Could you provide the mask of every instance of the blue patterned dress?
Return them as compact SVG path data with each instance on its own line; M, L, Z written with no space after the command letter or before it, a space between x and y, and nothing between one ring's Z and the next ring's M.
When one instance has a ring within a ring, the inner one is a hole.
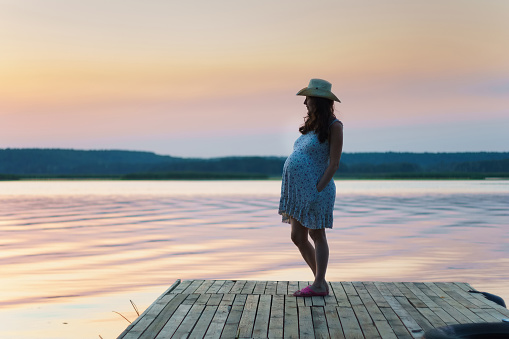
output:
M333 211L336 193L336 188L333 178L321 192L317 191L316 186L324 173L329 164L330 157L329 144L328 139L323 143L319 142L317 133L310 132L302 135L295 141L293 152L287 159L284 165L282 179L281 195L279 209L279 214L282 215L282 221L288 223L290 217L296 219L304 226L310 229L332 228L333 224ZM337 121L342 124L339 120L335 119L330 125Z

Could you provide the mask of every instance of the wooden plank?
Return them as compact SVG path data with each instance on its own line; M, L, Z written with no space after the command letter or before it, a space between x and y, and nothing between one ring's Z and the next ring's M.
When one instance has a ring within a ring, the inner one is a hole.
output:
M491 314L485 309L477 308L479 309L471 308L473 309L469 309L485 321L488 322L497 322L501 321L501 318L496 317Z
M255 287L253 291L254 294L264 294L266 285L268 283L265 281L257 281L255 285Z
M199 294L199 296L195 303L196 304L203 305L207 304L209 299L210 299L211 295L212 294L207 294L203 293L205 294Z
M357 294L357 292L353 285L353 282L341 282L341 284L347 296L356 296Z
M375 302L374 301L366 288L362 282L355 282L354 286L358 294L358 298L360 301L360 303L367 307L377 307ZM387 303L384 298L384 304L388 305ZM357 300L357 297L353 299Z
M157 315L161 310L160 306L165 306L161 299L166 298L165 300L169 301L175 296L171 294L171 297L166 297L181 283L181 279L177 279L172 285L151 304L138 318L134 321L121 333L117 339L121 339L135 327L136 327L139 322L143 320L143 324L138 326L138 330L135 330L135 332L142 333ZM149 313L151 316L145 319Z
M232 306L229 314L221 334L221 338L234 338L238 337L238 328L240 320L244 307L245 302L247 298L247 295L241 294L236 294L235 299Z
M493 306L489 303L493 303L484 297L481 293L469 293L468 291L469 289L465 286L468 286L464 283L452 283L459 289L456 289L463 297L472 303L478 307L476 308L485 308L489 309ZM483 297L488 303L482 301L474 296L475 295L479 295Z
M432 309L440 307L424 293L419 287L419 285L412 283L408 282L404 282L406 283L403 283L417 298L429 308Z
M310 286L310 282L308 281L299 281L298 284L298 289L300 290L308 286L309 284Z
M398 302L407 312L419 325L424 331L427 331L435 327L420 313L418 311L409 301L406 297L395 297Z
M462 314L469 319L470 322L482 322L482 319L470 310L461 304L449 295L443 290L433 283L426 282L426 285L432 290L438 293L442 293L441 299L449 304L454 309L458 311Z
M242 315L239 323L239 327L238 336L241 338L252 337L253 328L256 316L257 306L258 308L259 295L255 295L249 294L251 295L247 295L246 303L245 303ZM254 289L254 283L253 286L250 290Z
M229 293L227 292L219 292L219 291L226 281L222 280L214 280L212 285L207 289L205 293L213 294L218 293Z
M374 324L382 339L396 339L398 338L393 329L389 323L385 318L385 315L383 319L374 319ZM371 315L371 314L370 310L366 308L369 314ZM379 311L382 316L383 316L383 312Z
M276 294L277 281L267 281L264 294L268 294L272 295Z
M314 338L313 323L313 321L311 313L311 307L304 306L300 306L299 308L298 306L298 314L299 322L298 320L299 334L300 338Z
M200 294L207 293L207 290L217 281L213 280L206 280L193 292Z
M232 306L235 300L236 295L234 294L224 294L219 305L221 306L226 305Z
M227 305L219 305L209 326L205 335L205 338L215 339L220 338L222 332L225 324L227 320L231 306Z
M350 303L352 306L363 305L363 303L359 296L357 295L349 295L349 299Z
M426 308L417 308L417 309L422 316L434 327L439 327L446 326L446 323L436 314L430 308L424 307Z
M445 309L441 307L437 308L430 309L447 325L453 325L458 323L458 322L452 315L448 313L449 308Z
M433 303L437 306L430 308L432 312L438 316L446 325L451 325L459 323L467 323L472 322L460 312L440 297L425 284L423 283L414 283L413 285L417 288L428 298L433 302L431 304L423 297L419 296L427 305L431 305Z
M420 290L424 293L438 305L447 315L442 314L441 318L446 324L457 323L471 323L472 321L467 317L452 306L445 300L446 295L443 291L439 289L435 292L434 290L430 289L429 285L425 283L416 283ZM452 322L447 316L448 315L453 318ZM441 295L440 297L436 292L440 293ZM435 309L435 313L437 313Z
M374 323L364 305L351 305L354 311L363 333L366 338L381 338L381 337L377 329L374 325Z
M415 285L427 296L431 298L432 297L440 297L435 291L431 290L429 286L426 284L422 282L415 283ZM443 292L441 293L445 295ZM443 298L443 295L442 296Z
M243 288L246 283L246 281L244 280L236 280L234 284L229 293L236 294L240 294Z
M137 318L138 322L131 324L134 326L130 326L116 339L120 339L122 338L127 339L131 339L138 338L147 328L157 316L163 309L177 294L171 294L169 295L164 295L163 298L159 299L157 303L153 304L150 309L145 312Z
M496 309L502 313L504 313L508 318L509 316L509 310L498 304L490 300L489 300L483 295L479 293L469 293L471 296L468 300L475 304L480 303L485 305L482 306L477 308L489 309L493 309L492 308Z
M184 294L178 294L169 302L157 316L154 320L147 328L139 337L141 339L153 339L161 330L180 305L185 299L188 296ZM192 306L188 305L189 309Z
M364 283L359 282L354 285L363 304L368 313L372 320L378 332L382 338L391 338L395 339L397 338L394 332L384 316L368 291ZM385 298L383 304L381 301L381 304L389 306ZM373 283L372 289L373 288L378 291ZM377 295L383 298L379 292Z
M325 316L324 308L322 307L311 307L312 318L313 322L314 334L315 338L325 339L329 339L329 332L327 326L327 322Z
M325 301L323 296L312 296L311 298L313 307L314 306L325 306Z
M230 281L232 280L228 280L224 282L217 292L217 293L221 293L225 294L232 293L230 292L235 283L236 282ZM211 293L213 292L208 292Z
M354 312L352 308L348 307L337 307L338 314L344 333L345 339L365 339L361 329Z
M378 307L390 307L389 305L379 290L375 285L375 283L371 282L365 282L364 285L367 291L371 297Z
M180 304L176 310L165 324L160 331L154 331L157 329L151 327L145 332L143 337L148 338L154 338L158 339L165 338L170 338L175 332L182 322L189 311L193 305L187 304ZM147 336L144 335L147 334Z
M199 294L186 294L188 295L182 294L186 296L186 299L181 303L184 304L189 305L193 305L200 296Z
M252 294L256 283L256 281L247 281L244 286L241 292L239 293L244 294Z
M299 333L297 308L296 297L286 295L284 299L284 325L283 332L284 338L299 338Z
M442 298L435 296L436 297L431 296L430 298L436 303L440 306L439 307L452 317L456 322L457 323L472 323L473 321L455 308ZM447 323L445 320L443 321Z
M256 317L253 330L253 338L268 338L268 332L270 316L270 312L272 299L272 295L268 295L260 294L259 299L258 308L256 313Z
M477 294L468 293L471 286L465 283L361 282L329 282L330 295L326 297L298 298L288 295L312 283L308 281L282 281L274 282L237 280L185 280L174 284L153 303L120 335L119 339L176 338L268 338L381 338L385 339L404 338L421 338L425 330L440 326L476 322L499 322L509 311Z
M234 294L225 294L222 299L217 309L206 333L205 338L210 338L214 339L220 338L222 332L234 300L235 296Z
M329 295L325 296L324 299L325 305L337 306L338 304L338 302L337 302L334 290L332 287L331 283L330 284L328 281Z
M297 281L289 281L288 284L287 290L289 295L293 295L293 293L300 289L299 286L299 282Z
M305 297L298 297L297 300L297 305L303 307L301 306L306 306L310 307L313 305L312 300L312 299ZM299 281L299 290L303 289L310 285L312 283L308 281Z
M503 319L507 318L507 316L499 311L502 307L496 307L498 308L490 309L482 309L487 312L497 319L497 321L501 321Z
M185 281L181 281L181 282L176 288L171 291L171 293L176 293L180 294L188 287L190 286L193 281L194 280L183 280Z
M404 296L403 294L393 282L386 282L384 285L390 292L393 297L400 297Z
M451 283L444 286L440 286L442 289L447 288L446 292L454 298L457 298L459 302L463 304L466 308L475 308L490 309L499 306L498 304L494 303L490 305L491 302L488 299L488 303L482 302L479 299L472 297L472 294L464 291L455 284Z
M179 293L184 293L188 294L195 293L195 292L198 288L202 284L206 281L204 280L193 280L189 286L182 292Z
M350 307L351 305L348 300L347 296L342 284L339 282L333 282L331 283L330 284L332 289L338 306L343 307Z
M465 292L462 294L468 296L467 299L477 305L480 303L479 305L485 304L485 306L480 306L481 308L494 309L499 313L503 314L505 318L509 318L509 310L506 308L492 301L487 299L480 293L470 293L467 291L472 290L477 291L473 287L466 283L454 283L458 286ZM473 299L477 300L478 303L474 302Z
M284 295L273 295L272 298L270 318L269 327L269 331L268 338L283 338L284 314Z
M339 339L345 339L339 318L337 310L335 305L326 305L324 308L324 312L326 319L329 332L330 338Z
M441 298L447 298L449 297L448 294L433 283L431 282L424 282L423 284L429 288L431 290L438 296Z
M394 284L401 292L408 302L416 308L424 308L428 306L418 298L403 282L394 282Z
M394 296L390 290L389 289L387 283L381 282L374 282L375 287L376 287L382 296L382 297L387 296ZM399 293L399 290L398 291Z
M471 290L474 291L478 291L477 289L473 288L470 284L462 282L455 282L456 285L462 289L467 292Z
M380 309L380 310L391 327L397 338L402 339L408 339L412 338L412 336L409 331L402 322L401 320L391 307L385 307L381 308Z
M414 338L421 338L424 331L421 327L407 311L398 301L396 298L405 298L403 297L386 296L388 295L384 296L384 297L393 310L410 333Z
M454 288L455 285L448 283L438 282L434 284L445 292L455 300L461 304L466 308L470 309L471 308L478 308L476 305L471 302L461 295L458 291L463 291L459 288L455 289Z
M180 325L175 332L172 338L186 338L189 336L205 308L205 304L194 304L189 311ZM163 338L167 338L167 336L163 336Z
M288 293L288 281L278 281L277 284L276 294L283 295L287 295Z
M209 306L218 306L220 303L224 295L222 294L210 294L210 298L208 299L206 304Z
M197 339L204 338L207 331L218 308L218 306L211 306L207 305L204 310L197 322L188 339Z

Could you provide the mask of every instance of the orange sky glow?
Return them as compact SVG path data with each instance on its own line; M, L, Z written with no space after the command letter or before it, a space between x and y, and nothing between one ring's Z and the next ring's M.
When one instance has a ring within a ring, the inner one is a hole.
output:
M509 97L509 3L503 0L410 2L395 0L382 2L330 1L189 1L185 2L151 1L12 1L0 0L0 148L38 147L90 149L122 149L143 150L177 156L288 155L305 113L301 98L294 95L314 77L323 78L333 83L333 91L343 102L335 106L345 125L345 151L508 151Z

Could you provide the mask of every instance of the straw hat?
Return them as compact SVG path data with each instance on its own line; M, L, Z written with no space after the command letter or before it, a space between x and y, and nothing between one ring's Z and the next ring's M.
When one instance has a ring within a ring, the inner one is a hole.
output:
M325 98L339 102L341 102L331 91L332 85L330 82L320 79L311 79L309 83L308 87L302 89L296 94L303 96L320 97Z

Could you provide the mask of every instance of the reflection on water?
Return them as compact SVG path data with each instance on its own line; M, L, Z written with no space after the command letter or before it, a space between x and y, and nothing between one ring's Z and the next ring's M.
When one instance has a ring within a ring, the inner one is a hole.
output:
M288 224L281 224L277 211L280 183L276 181L241 182L34 182L0 183L0 261L2 269L0 296L0 337L35 338L70 338L79 333L85 338L114 338L129 324L112 311L118 311L132 319L136 317L129 304L130 298L143 310L176 279L229 279L310 280L312 276L289 238ZM328 280L431 281L466 281L479 289L500 295L509 302L509 250L507 229L509 193L508 182L337 181L338 190L334 229L327 232L331 251Z

